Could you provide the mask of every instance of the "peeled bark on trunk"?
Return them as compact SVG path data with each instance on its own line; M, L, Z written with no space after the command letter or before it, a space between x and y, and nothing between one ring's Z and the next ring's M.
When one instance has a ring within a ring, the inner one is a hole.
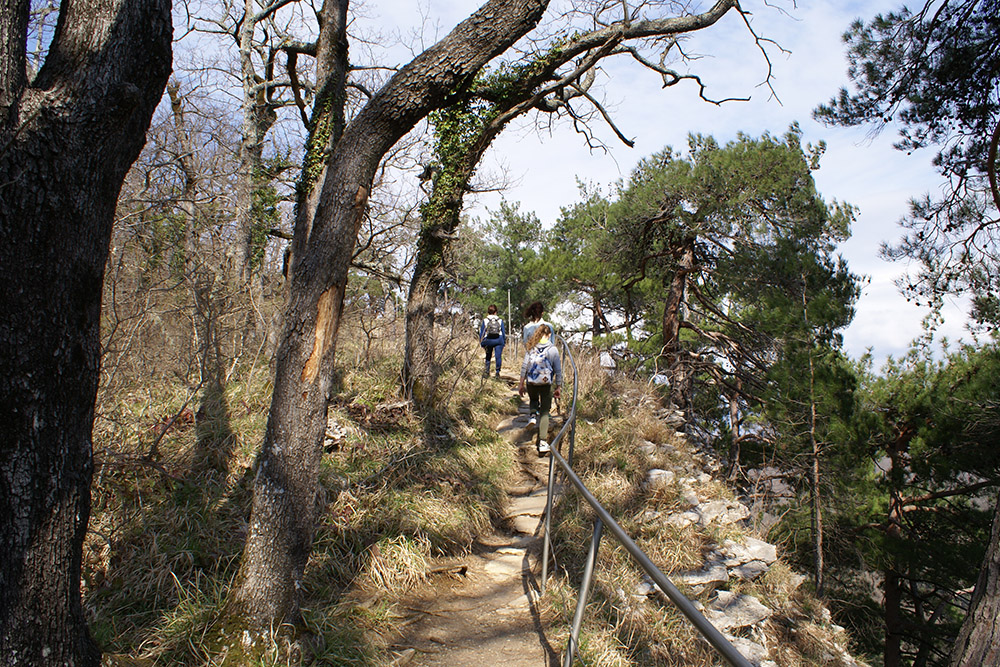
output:
M0 6L0 62L10 66L0 80L0 259L5 287L0 300L0 402L7 441L0 451L0 650L6 665L98 665L101 653L89 635L80 599L82 547L89 517L92 464L91 434L100 360L99 331L102 281L118 194L125 175L144 143L145 133L170 71L172 25L168 0L84 0L63 3L55 35L43 68L30 84L24 79L25 23L29 3L25 0Z
M366 105L347 126L331 152L316 187L300 191L300 201L316 192L314 214L297 218L293 242L289 294L277 356L274 388L265 439L258 459L249 532L234 599L235 609L249 629L260 631L300 619L301 582L310 551L318 501L318 470L344 293L356 238L376 169L383 155L424 116L442 105L456 89L468 84L483 65L536 25L547 4L547 0L491 0L439 42L401 69Z
M968 614L953 648L949 667L975 667L1000 664L1000 497L998 497L992 525L990 542L979 575Z

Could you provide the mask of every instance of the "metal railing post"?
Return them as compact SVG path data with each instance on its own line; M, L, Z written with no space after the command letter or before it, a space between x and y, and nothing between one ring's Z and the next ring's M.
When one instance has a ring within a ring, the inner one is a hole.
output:
M567 460L570 467L572 467L574 450L575 446L575 441L576 421L577 420L573 419L570 425L569 438L569 444Z
M599 518L595 520L591 543L586 562L573 621L571 633L567 646L564 662L564 667L571 667L574 658L578 649L578 642L580 630L582 626L584 612L589 598L594 568L597 560L599 544L603 533L603 523Z
M555 465L551 455L549 458L549 466L546 504L544 512L544 533L541 570L540 592L544 595L547 580L550 549L552 508L554 497L553 488L554 490Z

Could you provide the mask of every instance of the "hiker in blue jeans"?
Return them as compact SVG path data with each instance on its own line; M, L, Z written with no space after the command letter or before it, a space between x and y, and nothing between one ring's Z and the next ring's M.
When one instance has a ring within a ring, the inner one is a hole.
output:
M538 414L538 432L536 438L536 447L540 457L550 453L550 445L548 441L548 429L552 397L559 398L562 381L561 361L557 348L550 341L552 330L548 323L540 323L528 341L527 348L521 370L518 392L522 398L526 390L529 397L529 405L532 415Z
M496 305L489 305L487 316L480 326L479 334L480 344L485 350L485 366L483 374L484 379L489 377L491 357L495 356L496 377L499 378L502 365L502 351L505 345L506 335L506 329L503 321L497 314L497 309Z

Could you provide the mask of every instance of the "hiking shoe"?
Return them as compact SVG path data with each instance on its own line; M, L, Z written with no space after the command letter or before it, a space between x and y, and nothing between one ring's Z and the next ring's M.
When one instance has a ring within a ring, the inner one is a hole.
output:
M531 426L537 425L537 419L536 415L532 414L528 422L528 425Z
M537 447L539 457L547 455L551 450L549 443L545 440L539 440Z

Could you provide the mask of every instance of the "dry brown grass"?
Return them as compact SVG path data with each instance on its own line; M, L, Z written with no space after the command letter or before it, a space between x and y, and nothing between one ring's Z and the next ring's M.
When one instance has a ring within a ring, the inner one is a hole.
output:
M659 399L649 386L599 377L599 388L583 387L581 396L617 396L614 413L580 423L577 440L576 470L588 487L654 562L667 574L701 568L709 552L727 539L740 540L744 531L739 525L677 528L662 521L658 513L682 510L679 482L649 489L642 482L649 467L663 467L695 481L689 485L701 500L734 499L734 492L721 481L690 473L701 468L700 455L655 415ZM698 667L721 664L721 658L699 637L691 624L664 597L644 598L635 594L644 575L606 530L595 574L595 586L581 638L581 662L590 665L672 665ZM779 561L757 583L731 581L730 590L754 595L776 612L776 621L763 624L763 633L749 638L772 649L772 658L783 667L818 664L837 664L847 637L814 617L823 607L799 586L797 576ZM559 638L564 645L574 609L575 590L593 527L593 514L571 490L559 505L555 529L559 570L569 573L569 579L559 579L552 594L567 601L553 608L562 621ZM655 449L652 457L640 452L639 445L645 441L670 447ZM708 602L707 591L694 598L702 603Z
M477 536L498 526L516 464L512 447L495 432L496 423L517 409L508 389L479 378L479 348L458 329L443 328L441 343L450 350L443 364L440 409L433 415L418 416L399 396L399 319L358 332L349 319L340 337L340 388L331 409L343 435L323 455L321 477L326 500L306 577L306 624L324 641L319 661L339 665L371 665L386 662L384 639L398 620L393 604L401 593L422 579L429 557L464 554ZM236 366L226 394L229 439L224 467L199 470L194 461L198 434L193 426L178 425L159 441L154 461L144 461L156 436L149 427L179 412L191 395L191 387L179 381L125 386L102 394L95 434L97 458L92 522L85 549L85 596L96 638L124 664L220 664L228 650L215 631L245 538L252 463L263 434L270 395L268 364L247 358ZM681 507L679 484L650 489L643 483L649 467L675 469L679 476L697 467L690 446L654 415L659 399L650 387L610 377L587 352L578 357L580 402L574 465L590 488L665 573L695 569L715 543L739 536L736 528L672 528L654 515ZM642 575L606 532L581 645L581 661L588 665L673 665L695 667L717 664L717 659L668 601L635 597ZM794 574L779 563L758 583L735 586L756 595L799 629L793 634L783 622L766 624L767 641L781 667L810 664L842 636L813 617L818 605L793 586ZM556 619L550 642L564 646L575 605L577 581L593 527L592 514L571 491L559 501L555 526L555 574L541 603L544 617ZM252 664L282 664L291 654L277 631L272 647ZM711 480L695 484L701 498L733 496L724 484ZM672 446L649 457L639 447L643 441Z
M348 322L340 333L340 390L330 412L342 428L342 438L331 444L322 461L321 478L327 503L316 532L312 557L306 572L306 623L324 639L321 660L338 665L375 664L379 659L380 638L393 623L392 596L422 578L427 557L465 552L477 535L491 531L500 518L505 498L502 490L513 473L513 454L494 429L500 413L512 409L505 392L470 373L478 348L456 344L446 362L441 392L448 405L426 419L416 414L399 396L399 320L358 335ZM194 464L200 427L179 420L159 441L152 460L145 460L157 435L149 428L188 408L196 410L198 398L182 380L118 386L102 393L95 433L96 468L91 528L85 548L84 593L95 636L118 664L220 664L234 658L217 627L245 538L252 464L262 438L270 397L269 370L266 360L244 358L235 367L226 391L227 423L220 425L226 452L222 468L201 469ZM269 648L253 664L280 664L294 654L280 630Z

